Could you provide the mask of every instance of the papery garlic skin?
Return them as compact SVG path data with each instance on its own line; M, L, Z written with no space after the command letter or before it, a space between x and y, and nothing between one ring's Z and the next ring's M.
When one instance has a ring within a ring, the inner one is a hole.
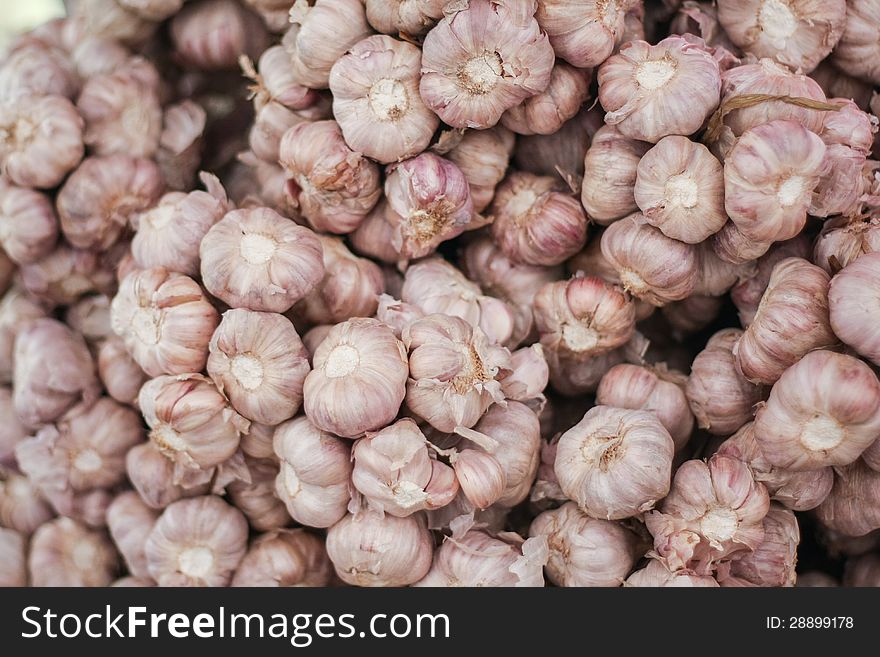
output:
M107 523L109 532L117 548L123 557L128 570L134 577L149 577L144 549L148 537L158 517L159 513L146 505L135 491L126 491L118 495L107 509Z
M880 506L873 503L865 503L866 500L876 500L880 490L880 473L870 468L860 459L848 466L839 467L835 471L834 487L824 501L816 510L816 516L822 525L847 536L859 537L880 528Z
M203 496L172 503L158 518L146 541L145 548L146 563L150 576L161 586L226 586L246 551L248 527L244 516L236 509L226 504L221 498L214 496Z
M669 492L674 444L669 434L654 414L646 411L635 411L599 406L591 409L578 424L562 435L558 443L555 470L560 485L567 496L589 515L610 520L631 517L650 509Z
M112 39L88 35L83 37L73 48L70 52L70 57L81 79L86 80L94 76L109 73L124 65L131 55L129 49Z
M625 582L624 586L641 587L677 587L681 588L718 587L718 582L710 575L700 575L691 570L684 569L671 571L659 559L650 558L646 567L634 572Z
M326 548L337 575L348 584L356 586L403 586L419 581L430 570L433 554L433 542L423 514L418 514L402 518L370 512L364 512L357 516L348 514L328 530Z
M876 364L880 364L880 337L876 320L880 308L875 289L880 273L880 253L874 252L860 256L835 275L831 281L828 295L831 327L839 338L863 356Z
M550 555L545 570L548 579L557 586L574 587L619 587L632 570L637 558L637 536L621 525L610 521L592 518L584 513L572 502L568 502L557 509L543 512L533 520L529 530L529 536L547 536Z
M7 383L11 382L13 377L13 358L15 338L18 333L34 319L45 317L47 313L46 309L43 305L19 288L13 288L0 298L0 381Z
M497 124L505 110L544 90L549 84L554 61L554 51L534 17L537 4L535 0L516 1L502 0L470 0L446 8L444 18L427 34L423 46L420 92L425 104L451 127L485 129Z
M539 0L536 18L542 30L546 32L557 56L580 68L596 67L606 60L624 38L626 13L637 3L631 0L616 2L568 0Z
M634 191L635 200L648 223L660 229L667 237L693 244L701 242L722 228L727 219L724 207L723 167L706 147L681 136L668 136L663 138L643 156L638 165Z
M549 368L544 354L544 350L541 344L534 344L527 347L523 347L511 353L510 374L501 379L502 391L507 399L524 402L543 399L543 391L547 386L549 378Z
M847 217L839 217L830 219L824 223L821 231L814 244L812 261L833 276L841 269L846 267L862 255L880 251L880 217L867 217L863 219Z
M25 537L14 530L0 527L0 588L11 587L23 587L27 585L27 543Z
M757 264L751 261L737 264L721 259L714 249L712 240L708 240L698 245L698 260L699 268L698 279L694 288L694 295L718 298L726 294L734 285L757 274Z
M439 123L437 116L425 106L419 94L421 52L415 45L383 35L375 35L358 42L334 64L330 72L329 84L333 97L333 111L348 144L352 149L385 164L417 155L426 148Z
M55 515L52 508L40 493L35 483L26 476L0 466L0 527L6 527L14 530L26 537L31 535L35 530L48 521Z
M331 564L327 555L323 540L314 534L301 529L268 532L259 536L253 542L238 567L231 582L231 586L253 587L326 586L331 582Z
M247 419L267 425L275 425L294 416L301 406L303 382L309 371L307 353L293 325L284 316L273 313L262 313L241 309L234 309L226 312L210 340L207 370L217 389L229 399L233 408Z
M210 482L199 482L188 487L175 483L175 464L165 456L153 442L147 442L130 449L126 457L126 471L129 479L143 501L152 509L162 509L181 498L206 494L210 489Z
M203 70L214 70L233 69L237 66L239 56L243 53L254 56L264 50L268 40L264 25L258 17L233 0L202 0L189 3L175 15L170 24L170 32L175 54L184 64Z
M638 210L638 205L634 196L638 163L650 148L650 144L623 135L615 125L603 125L596 132L584 158L584 172L581 193L581 202L591 220L606 226Z
M880 4L875 0L864 0L846 4L846 20L843 32L831 58L834 64L849 73L874 84L880 83L880 69L877 65L877 43L880 36Z
M229 483L227 489L230 501L245 515L251 527L257 531L267 531L276 530L291 524L291 518L282 502L275 493L276 481L279 471L279 465L273 453L272 458L266 459L245 458L250 481L240 479Z
M498 125L490 129L465 131L459 141L443 155L458 166L468 180L475 213L482 212L492 200L496 186L504 177L514 145L514 134L502 126Z
M324 275L321 244L312 231L296 224L268 208L254 208L229 212L207 232L200 245L201 271L204 285L209 292L233 307L268 312L283 312L309 293Z
M838 341L831 329L828 306L829 277L823 270L800 258L787 258L775 266L754 318L733 350L739 367L746 378L755 383L772 384L791 366L809 351L834 346Z
M137 398L140 388L148 377L130 355L121 339L115 336L101 342L98 348L96 359L99 379L110 397L124 404L133 405Z
M54 248L59 232L57 220L52 202L47 196L35 190L17 186L0 181L0 245L11 260L18 264L27 264L38 260L48 255Z
M548 135L557 132L563 124L576 115L589 96L589 89L592 78L592 70L575 68L563 63L557 63L552 70L549 84L545 90L525 100L520 104L507 110L501 117L501 124L518 134L525 135L539 134Z
M655 143L666 135L689 135L697 131L719 102L721 89L721 78L718 64L701 45L690 43L681 37L671 36L652 46L644 41L630 41L600 66L598 73L599 99L606 112L605 123L617 126L621 133L632 138Z
M748 53L757 57L771 57L793 69L809 73L831 52L843 33L846 11L846 2L842 0L816 2L811 0L750 0L742 3L732 0L721 0L718 4L718 20L732 41Z
M58 518L42 525L32 536L28 560L29 581L32 586L43 587L52 586L75 587L100 587L109 585L117 570L117 555L110 540L102 533L88 529L80 523L69 518Z
M399 34L412 38L422 36L434 26L444 15L443 9L447 0L365 0L367 20L376 31L394 36Z
M349 488L352 469L350 444L344 440L318 429L306 417L299 417L282 424L276 428L273 439L274 451L280 461L280 471L276 480L276 495L284 502L289 513L298 522L311 527L329 527L338 521L346 514L350 496Z
M202 371L208 356L208 347L211 336L219 322L218 314L199 285L187 276L172 273L162 268L155 268L135 271L124 278L111 304L111 325L115 334L121 337L131 356L148 375L180 374Z
M812 470L831 465L836 466L846 465L855 461L880 433L880 382L868 366L856 358L818 349L809 353L783 373L772 389L767 404L757 410L755 425L755 437L769 462L777 466L794 470Z

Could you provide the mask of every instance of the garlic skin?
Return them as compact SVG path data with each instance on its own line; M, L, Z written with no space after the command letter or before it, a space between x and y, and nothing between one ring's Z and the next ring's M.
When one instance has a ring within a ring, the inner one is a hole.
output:
M876 296L872 291L880 274L880 253L872 252L861 256L846 266L832 278L828 294L831 328L842 341L875 364L880 364L880 334L877 329L876 322L871 321L880 310Z
M877 43L880 36L880 4L875 0L863 0L846 4L846 18L843 33L832 55L833 63L846 72L876 85L880 82L880 70L877 66Z
M635 572L625 581L624 586L641 587L677 587L681 588L718 587L717 581L710 575L700 575L689 569L675 570L670 570L658 558L650 558L646 567Z
M123 558L129 573L136 577L149 577L145 549L147 539L160 514L146 505L135 491L127 491L119 494L107 509L107 523L110 536Z
M534 17L537 6L536 0L468 0L445 8L444 17L426 36L423 46L420 92L425 104L447 124L455 128L489 128L496 124L506 110L545 90L550 82L555 52Z
M581 201L589 217L595 222L606 226L638 210L638 205L633 195L638 173L638 164L650 148L650 144L623 135L617 127L609 124L601 127L596 131L584 158L583 182L581 189Z
M793 238L803 229L813 190L826 170L826 147L818 136L794 121L772 121L744 132L725 158L724 169L724 198L725 208L731 220L744 235L759 242L779 241Z
M492 200L496 185L504 178L514 146L515 140L513 133L502 126L498 125L492 128L484 130L467 130L458 138L459 133L454 133L459 140L452 148L443 154L459 168L465 176L469 184L475 213L479 213L486 209Z
M819 235L815 241L812 258L813 262L833 276L841 269L848 267L853 261L865 254L880 251L880 217L836 217L825 222Z
M311 123L307 122L293 126L283 135L279 150L280 163L291 180L288 185L296 184L294 196L298 198L302 215L314 229L322 232L347 233L354 231L378 201L382 193L379 168L375 163L354 151L345 143L340 126L334 121L319 121Z
M417 514L402 518L370 512L364 512L359 515L348 514L328 530L326 544L327 553L338 577L346 583L354 586L373 587L377 586L394 587L412 584L422 579L431 567L433 552L433 542L423 514Z
M529 530L529 537L546 536L550 552L545 571L547 577L554 585L568 587L616 587L621 585L633 568L638 557L638 541L636 535L615 522L592 518L581 511L574 502L566 502L560 508L543 512L533 520Z
M317 536L301 529L274 531L258 536L252 543L237 569L230 584L234 587L281 587L302 586L323 587L331 583L331 564L326 552L323 540Z
M654 549L670 569L691 568L701 574L709 574L714 562L735 553L756 549L765 537L762 522L770 507L769 497L765 487L754 480L748 466L734 458L716 455L707 462L696 460L687 461L677 469L669 495L661 502L660 510L645 515L646 526L654 537Z
M845 0L836 0L817 2L810 0L750 0L743 2L721 0L718 4L718 19L731 41L752 56L773 58L791 68L809 73L832 51L843 33L847 8Z
M47 313L46 308L35 299L17 287L10 290L0 298L0 380L5 384L11 383L13 376L13 360L14 344L17 334L33 320L45 317Z
M573 197L559 191L555 178L535 176L524 172L514 172L497 189L490 211L495 218L492 228L493 239L505 255L515 262L529 265L548 266L559 265L579 251L586 242L588 219L580 205Z
M694 296L700 296L717 298L724 295L733 287L742 281L757 275L757 264L753 261L737 264L729 262L720 258L714 249L712 240L708 240L697 246L699 267L698 278L694 288Z
M541 344L534 344L511 352L510 374L501 379L502 392L507 399L524 402L535 400L543 400L543 391L547 386L549 378L549 368L544 354L544 350Z
M592 73L591 69L579 69L564 63L556 63L552 69L549 84L545 90L525 100L520 104L509 109L501 116L501 125L521 135L531 135L535 134L548 135L557 132L563 124L576 115L584 102L588 99Z
M860 537L880 528L880 506L866 500L876 500L880 490L880 472L871 469L860 459L850 465L840 467L835 469L834 485L830 493L816 510L816 517L822 525L846 536Z
M405 328L415 321L426 316L420 309L410 304L395 299L388 294L381 294L379 298L378 308L375 314L377 319L389 326L397 338L401 337ZM332 326L330 325L316 327L308 332L305 337L311 336L316 341L314 347L318 346ZM315 350L310 348L310 353Z
M134 405L141 387L148 377L130 355L125 347L124 343L120 338L113 336L99 343L96 359L99 379L110 397L123 404Z
M724 206L724 182L722 166L706 147L681 136L662 137L639 161L633 194L636 202L647 222L658 228L668 237L691 244L695 244L703 241L722 228L727 219Z
M599 99L606 112L605 123L617 126L621 133L631 138L655 143L666 135L689 135L697 131L719 102L721 89L721 78L718 64L704 47L677 36L671 36L654 45L641 41L632 41L623 45L617 54L610 57L600 66L598 71Z
M715 2L684 0L672 20L670 27L670 33L683 35L689 33L702 38L705 43L714 47L722 47L734 54L739 54L739 49L730 40L718 20L718 10Z
M30 535L55 515L51 507L40 493L35 483L26 476L0 466L0 527L6 527L16 531L26 537Z
M145 554L149 575L161 586L226 586L246 552L248 529L247 523L241 512L225 503L221 498L210 495L175 502L165 509L156 522L147 539L145 546Z
M82 295L95 292L113 294L116 287L116 275L104 260L107 255L78 249L73 249L62 241L46 256L32 263L20 266L19 271L21 284L33 299L47 305L67 305L75 303Z
M0 170L14 183L23 187L52 188L58 185L70 171L78 165L84 154L83 134L84 122L71 102L64 97L53 95L40 96L24 96L0 105Z
M321 244L313 232L294 223L268 208L233 210L210 228L200 244L201 271L203 283L209 292L232 307L268 312L283 312L309 293L320 281L324 274Z
M188 191L195 183L196 172L200 166L204 142L203 138L207 120L207 112L198 104L188 99L176 104L166 106L163 115L163 127L159 142L159 149L156 155L156 159L168 188L180 191Z
M738 366L747 379L755 383L772 384L791 366L811 350L834 346L838 341L831 329L828 306L829 276L821 269L800 258L787 258L775 266L754 318L733 350Z
M27 586L27 543L25 537L14 530L0 527L0 577L0 588L11 587L22 587Z
M276 480L276 494L294 520L306 526L323 528L332 526L346 514L350 498L349 488L352 470L350 443L318 429L306 417L299 417L278 426L274 432L273 449L280 462L280 470Z
M172 18L169 30L176 58L186 65L202 70L211 71L237 68L239 56L243 53L254 57L268 46L268 36L261 20L234 0L201 0L187 4Z
M483 332L457 317L438 314L431 314L412 323L403 330L402 340L409 354L409 377L406 388L406 404L408 409L442 432L451 432L460 427L471 428L492 404L504 400L498 377L501 371L510 369L510 354L505 348L492 345Z
M633 0L624 0L620 2L605 2L598 0L585 1L579 0L539 0L537 12L535 16L542 30L546 32L556 55L576 67L585 68L597 66L607 59L624 39L626 13L638 4Z
M714 435L729 435L735 432L753 417L755 405L763 399L762 387L748 381L740 371L733 349L744 333L740 329L730 328L719 331L710 338L705 347L693 360L685 391L690 408L697 420L698 426Z
M791 470L775 466L768 461L755 437L754 423L750 422L721 444L716 453L738 459L748 465L756 481L764 484L771 499L794 511L804 511L812 509L822 503L831 490L834 479L834 472L831 467L802 471Z
M53 319L41 318L33 321L19 331L14 346L13 402L19 421L28 428L35 428L52 422L80 401L88 405L97 399L99 392L93 361L83 338L70 330L67 326Z
M14 408L12 392L9 387L0 387L0 416L5 420L0 429L0 465L13 462L15 446L28 436L28 431L17 418Z
M758 409L755 422L755 437L768 460L774 465L793 470L813 470L828 466L846 465L855 461L880 433L880 382L868 366L856 358L818 349L809 353L783 373L772 389L767 403Z
M198 284L188 276L172 273L162 268L155 268L135 271L124 278L111 304L111 325L114 333L122 338L128 351L137 364L150 376L165 374L181 374L200 371L205 368L211 336L219 322L219 315Z
M192 277L198 276L200 270L199 245L211 227L231 209L231 205L219 180L209 173L203 172L199 175L207 191L196 190L188 193L172 192L165 194L156 206L133 218L136 230L131 246L133 257L138 266L145 269L160 267Z
M756 260L767 253L773 244L773 240L755 240L749 237L740 230L734 222L728 220L723 227L711 238L713 251L723 261L736 265L743 265Z
M279 465L273 454L271 459L257 459L246 457L245 462L251 481L236 480L228 484L227 488L230 500L246 517L251 527L257 531L266 531L275 530L289 525L291 521L284 504L275 493L275 486L279 471Z
M656 306L661 306L668 302L682 300L691 294L697 282L698 266L697 250L692 246L667 237L658 229L647 223L641 214L635 213L609 226L603 233L601 239L602 254L617 271L624 289L636 297Z
M209 482L198 483L186 488L182 485L175 483L175 464L167 458L153 442L146 442L131 448L126 457L126 471L129 479L143 501L152 509L162 509L178 499L205 494L210 490Z
M131 216L154 205L161 195L163 184L160 171L153 161L120 154L89 157L68 177L57 196L57 209L63 234L72 246L82 249L98 249L105 250L119 239Z
M10 184L0 179L0 246L15 264L26 264L34 262L48 255L54 248L59 234L58 223L52 202L47 196L35 190Z
M558 443L555 470L561 488L587 515L610 520L631 517L650 509L669 492L674 444L669 434L653 413L598 406L589 410L581 421L562 435Z
M329 75L329 84L333 97L333 113L341 128L347 144L354 150L385 164L415 156L426 148L439 123L437 116L425 106L419 94L421 53L417 46L382 35L375 35L360 41L334 63Z
M366 16L369 23L376 31L394 36L401 35L412 39L422 36L430 30L444 15L443 9L447 0L365 0Z
M150 429L149 438L160 451L175 464L174 484L186 484L186 477L197 475L203 470L219 465L234 454L238 446L241 434L247 432L248 422L229 407L226 400L210 380L198 373L174 376L161 376L146 382L139 393L138 404Z
M654 413L672 437L676 450L683 448L687 443L693 430L694 418L690 411L684 390L685 376L679 372L661 367L652 368L629 364L620 364L611 368L602 378L596 394L596 404L622 409L641 410L649 411Z
M97 587L108 586L114 578L118 565L117 556L111 541L101 532L90 530L76 520L61 517L43 524L32 536L28 560L29 582L34 587Z
M302 386L309 369L307 353L293 325L281 314L255 312L243 309L234 309L226 312L210 341L207 371L219 391L227 397L235 410L247 419L267 425L275 425L294 416L302 404Z

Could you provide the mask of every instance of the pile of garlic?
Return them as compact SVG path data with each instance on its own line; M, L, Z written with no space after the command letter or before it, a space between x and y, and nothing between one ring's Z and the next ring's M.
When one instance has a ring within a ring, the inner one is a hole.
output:
M876 140L880 73L880 1L694 0L75 0L70 13L15 39L0 64L0 585L69 586L783 586L880 585L880 141ZM809 553L808 572L796 569L801 538Z

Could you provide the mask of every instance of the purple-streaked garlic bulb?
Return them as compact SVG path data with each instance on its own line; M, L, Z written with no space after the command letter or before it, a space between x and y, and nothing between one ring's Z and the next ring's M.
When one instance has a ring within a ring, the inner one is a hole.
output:
M454 135L455 143L448 150L444 149L441 154L458 166L465 176L469 184L475 213L483 212L492 200L496 185L503 179L514 147L514 134L501 125L485 130L471 130L460 133L443 133Z
M833 488L821 505L816 510L816 517L822 525L846 536L859 537L880 528L880 505L866 501L875 501L880 493L880 472L870 468L860 459L849 465L836 468Z
M276 483L279 472L279 464L275 458L259 459L244 457L249 475L250 481L239 479L228 484L227 491L231 501L246 517L251 527L257 531L268 531L280 529L290 524L291 520L284 503L276 494Z
M640 209L634 196L638 165L642 158L651 147L649 143L625 136L615 125L603 125L595 133L584 157L581 201L590 219L602 225L608 225Z
M323 540L316 535L301 529L273 531L260 535L252 541L250 547L238 566L231 582L230 586L257 587L326 586L330 583L332 566L327 555Z
M701 575L689 569L671 570L661 561L656 558L650 558L646 567L636 571L625 581L624 586L639 587L675 587L680 588L719 587L718 582L710 575Z
M266 49L268 37L261 19L234 0L199 0L188 4L171 20L169 30L176 58L184 64L205 71L236 69L241 53L254 56Z
M49 197L36 190L7 183L0 179L0 246L13 262L20 264L27 264L37 261L50 254L54 249L59 233L58 223L53 204Z
M147 539L159 515L157 511L146 505L135 491L126 491L119 494L107 508L107 522L109 533L121 555L129 572L135 577L149 577L145 549Z
M575 66L581 68L596 67L606 60L624 39L626 13L638 4L633 0L607 2L603 0L539 0L536 18L542 30L547 33L551 44L557 56Z
M580 69L558 61L552 70L549 84L545 90L525 100L520 104L507 110L501 117L501 125L521 135L548 135L556 133L567 121L575 116L589 96L589 90L593 72L589 69Z
M861 355L876 364L880 364L880 334L878 330L877 319L880 312L880 301L876 294L876 287L880 270L880 253L873 252L863 255L847 265L832 278L828 294L830 317L830 323L835 335Z
M118 568L118 559L112 543L103 532L95 531L70 518L62 517L43 524L32 536L28 558L29 581L32 586L41 587L53 586L62 587L104 587L111 583Z

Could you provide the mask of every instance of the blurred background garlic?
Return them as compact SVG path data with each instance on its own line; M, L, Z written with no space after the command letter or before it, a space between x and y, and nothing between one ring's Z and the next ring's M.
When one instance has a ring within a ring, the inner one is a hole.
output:
M95 587L108 586L113 579L118 567L117 555L108 537L102 532L94 531L71 519L62 517L45 523L32 535L28 560L29 582L34 586Z
M880 342L878 338L876 325L864 319L873 315L877 303L876 295L869 294L880 271L880 253L866 253L848 264L832 278L828 294L830 323L835 335L861 355L877 364L880 360Z
M157 519L159 514L144 503L136 492L128 491L119 494L107 509L107 519L108 531L124 560L129 572L135 577L149 577L145 552L146 541Z
M231 586L265 587L310 586L328 586L331 576L331 565L325 549L323 540L316 535L300 529L268 532L260 535L252 541L250 547L237 568L231 582Z
M581 202L591 220L603 225L607 225L636 211L639 207L633 195L637 178L637 167L642 158L650 148L650 144L624 136L615 125L604 125L595 132L583 161L583 181L581 189Z
M0 245L11 260L18 264L27 264L38 260L48 255L54 249L59 233L58 222L51 199L39 192L29 188L19 187L0 179Z

